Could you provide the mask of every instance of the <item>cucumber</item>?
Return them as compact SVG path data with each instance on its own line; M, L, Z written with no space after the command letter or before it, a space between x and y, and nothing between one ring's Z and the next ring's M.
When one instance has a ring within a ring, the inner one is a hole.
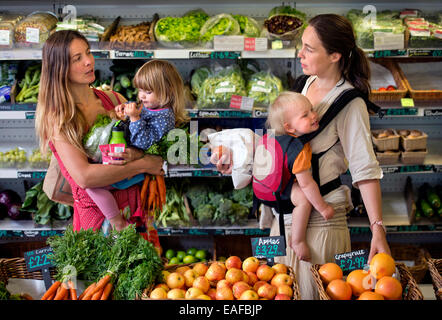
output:
M422 216L422 212L419 206L416 206L415 219L416 222L420 220L421 220Z
M425 198L428 202L433 208L437 209L441 207L441 202L440 197L436 194L435 189L431 187L428 183L424 183L422 187L422 191L425 197Z
M422 211L423 215L429 218L433 216L434 215L434 211L430 205L425 199L421 198L419 202L420 207Z

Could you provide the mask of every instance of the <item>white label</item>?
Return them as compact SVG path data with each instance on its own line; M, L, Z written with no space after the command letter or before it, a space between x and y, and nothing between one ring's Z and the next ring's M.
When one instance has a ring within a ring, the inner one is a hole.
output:
M10 30L0 30L0 45L9 45L10 43Z
M40 29L36 28L26 28L26 42L35 43L39 43L40 41L39 32L40 34Z
M226 93L235 92L235 86L231 86L233 87L224 87L215 89L215 93Z
M218 51L222 50L233 51L240 51L244 50L244 36L214 36L214 40L213 42L214 46L214 50L218 50Z
M115 153L121 153L125 151L125 147L124 146L122 147L115 147L114 150Z
M396 34L379 32L375 32L374 35L374 49L377 50L385 50L404 49L404 34Z
M261 80L260 80L256 83L260 86L265 86L266 84L266 82Z
M271 88L267 88L260 86L253 85L251 89L252 92L258 92L269 93L271 92Z

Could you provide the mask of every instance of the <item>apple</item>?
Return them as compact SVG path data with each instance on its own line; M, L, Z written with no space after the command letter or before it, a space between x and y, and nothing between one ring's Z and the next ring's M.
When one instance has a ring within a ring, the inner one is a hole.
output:
M170 288L167 286L168 285L164 283L160 283L158 284L153 288L163 288L166 292L169 291Z
M277 290L277 295L280 294L284 294L290 297L292 297L293 293L293 290L289 285L283 284L281 285L276 286Z
M208 266L205 264L201 262L194 264L193 270L197 272L199 276L204 276L208 269Z
M249 290L251 289L244 291L240 297L239 300L258 300L259 298L258 294L253 290Z
M167 293L167 298L172 299L185 299L185 295L186 291L182 290L184 289L175 288L173 289L172 289L168 292Z
M277 292L277 288L270 284L266 283L259 287L259 288L257 292L260 297L266 298L270 300L274 298Z
M249 257L244 260L242 265L242 269L247 272L256 272L259 266L259 260L255 257Z
M291 300L291 299L288 295L284 294L277 294L274 299L275 300Z
M264 281L259 280L254 284L253 289L254 290L257 292L259 288L263 285L267 283L268 282Z
M268 265L264 265L266 264L259 266L256 271L256 274L259 280L266 281L270 281L274 275L275 273L274 269Z
M163 278L162 282L165 283L166 283L167 279L170 274L170 272L165 270L163 270L162 273Z
M215 261L210 265L213 266L211 265L215 265L219 266L223 268L226 273L227 269L224 262L220 261Z
M206 278L210 281L218 281L224 279L225 275L225 269L219 264L213 263L208 269L205 275Z
M239 281L242 281L244 277L243 272L241 269L233 268L229 269L228 269L225 275L225 278L229 283L233 284Z
M226 259L225 264L226 268L229 269L234 268L241 269L242 265L242 263L241 259L237 256L230 256L230 257Z
M183 288L185 283L185 279L184 276L177 272L172 272L168 277L166 282L169 287L169 288L173 289L178 288Z
M193 282L192 286L196 288L199 288L203 293L207 293L210 288L210 284L208 279L204 276L197 276Z
M189 288L188 288L185 295L185 299L191 300L189 299L195 299L199 296L204 294L201 289L193 287Z
M216 300L234 300L232 289L226 286L216 289Z
M272 266L272 267L275 271L276 274L280 273L287 274L288 270L287 266L284 264L279 263Z
M251 289L250 285L243 281L237 281L232 287L232 291L235 298L238 299L241 297L242 293L246 291Z
M186 271L183 276L184 276L185 280L185 286L188 287L192 287L194 281L198 276L197 272L195 270L191 269L190 269Z
M219 281L218 281L216 285L216 289L220 288L224 286L229 286L227 287L231 288L231 284L228 280L224 279L223 279Z
M214 288L210 288L207 292L207 297L208 295L211 299L212 300L216 300L216 289Z
M255 273L251 272L246 272L246 273L248 277L248 281L247 281L249 285L254 286L254 285L258 280L258 279Z
M151 291L150 298L153 299L166 299L167 297L167 292L164 288L158 287Z
M199 296L195 299L202 300L212 300L210 296L203 294Z
M183 275L184 275L184 274L186 271L192 269L188 266L180 266L182 267L179 267L174 271L179 273Z
M277 274L272 278L270 283L275 286L278 286L284 284L290 286L292 285L293 281L291 277L287 274L286 274L281 273Z

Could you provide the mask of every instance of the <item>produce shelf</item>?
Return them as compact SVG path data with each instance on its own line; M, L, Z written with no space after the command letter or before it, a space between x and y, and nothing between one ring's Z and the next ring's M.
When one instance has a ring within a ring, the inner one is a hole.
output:
M33 220L14 220L7 218L3 218L5 219L0 220L0 242L19 241L34 241L56 235L63 234L68 224L71 223L71 220L54 220L53 225L37 226Z

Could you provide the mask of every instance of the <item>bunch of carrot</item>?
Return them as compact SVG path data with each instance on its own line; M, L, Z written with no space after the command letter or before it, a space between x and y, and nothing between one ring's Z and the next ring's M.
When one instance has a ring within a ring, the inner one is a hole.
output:
M55 281L49 289L45 293L40 300L108 300L112 290L113 286L109 279L111 279L110 275L106 275L101 279L97 282L92 283L91 285L86 288L80 296L77 296L77 291L72 281L63 282L59 281Z
M154 212L157 208L161 211L163 206L166 202L166 187L164 177L163 175L159 175L151 176L147 175L143 183L141 191L142 207L146 209L149 212Z

